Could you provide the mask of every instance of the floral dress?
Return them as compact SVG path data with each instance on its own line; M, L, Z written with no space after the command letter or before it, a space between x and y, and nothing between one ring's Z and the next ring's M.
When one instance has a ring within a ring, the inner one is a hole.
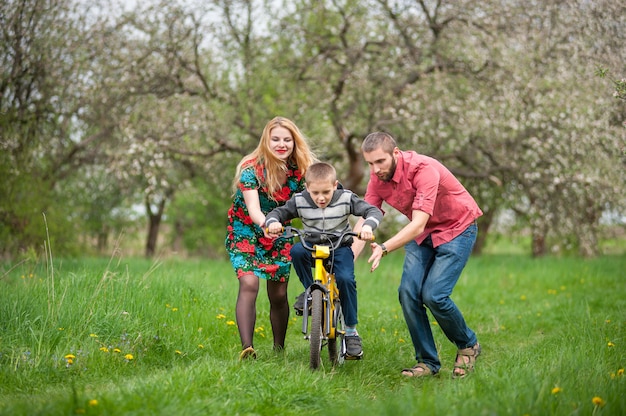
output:
M247 273L254 273L257 277L274 281L287 282L289 278L291 263L290 251L294 239L279 238L273 240L265 237L262 228L252 222L247 209L243 195L243 191L257 189L259 194L261 212L266 214L278 206L283 205L294 193L301 192L304 188L304 180L299 170L294 165L288 168L286 182L282 188L273 194L274 199L269 198L267 186L259 179L265 176L262 167L249 166L242 170L238 188L234 196L232 204L228 212L228 224L225 245L238 278Z

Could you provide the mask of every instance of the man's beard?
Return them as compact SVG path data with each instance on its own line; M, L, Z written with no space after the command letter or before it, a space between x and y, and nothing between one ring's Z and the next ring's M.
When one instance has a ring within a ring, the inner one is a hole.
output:
M392 164L388 173L382 178L381 179L382 181L387 182L391 181L395 173L395 171L397 167L397 163L395 158L392 158Z

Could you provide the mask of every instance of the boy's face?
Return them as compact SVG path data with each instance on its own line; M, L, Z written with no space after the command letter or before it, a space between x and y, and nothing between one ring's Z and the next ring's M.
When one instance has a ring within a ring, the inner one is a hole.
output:
M324 208L328 205L332 198L334 192L337 188L338 181L314 181L310 183L306 183L306 188L310 194L314 201L318 208Z

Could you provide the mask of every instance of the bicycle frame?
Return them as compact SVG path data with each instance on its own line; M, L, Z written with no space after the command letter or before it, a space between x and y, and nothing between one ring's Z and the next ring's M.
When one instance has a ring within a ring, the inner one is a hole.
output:
M309 308L308 301L310 294L313 290L321 290L324 294L323 301L324 299L325 315L326 318L334 316L334 314L339 302L339 291L335 279L334 273L329 273L326 269L324 262L330 255L330 247L323 245L315 245L313 255L315 260L314 265L314 282L306 291L303 316L303 322L302 333L307 335L308 329L308 312ZM336 338L335 326L331 324L331 319L323 319L325 336L332 339Z
M297 235L305 249L311 252L314 259L314 267L313 284L306 289L303 316L302 332L310 343L310 367L315 370L320 364L320 353L325 341L328 347L330 359L333 365L343 363L346 351L344 339L345 334L340 299L340 295L332 268L328 271L324 263L341 244L345 236L358 236L358 234L348 230L341 234L329 233L318 233L308 232L288 226L285 230L285 236L290 237ZM307 235L317 234L329 238L329 244L317 244L312 246L303 238ZM337 237L334 243L330 240L330 236ZM309 313L309 299L311 299L311 310ZM309 317L311 317L311 324L309 327Z

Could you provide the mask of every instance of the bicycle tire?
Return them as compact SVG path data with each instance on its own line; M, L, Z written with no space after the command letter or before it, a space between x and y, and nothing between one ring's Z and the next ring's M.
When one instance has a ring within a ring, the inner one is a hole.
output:
M321 353L323 333L323 316L324 312L323 305L323 297L322 290L312 290L311 313L311 324L309 342L310 340L310 369L317 369L321 363L320 357Z
M345 324L340 302L337 302L335 310L335 315L333 318L333 322L335 337L336 338L328 340L328 348L330 360L333 366L343 364L345 356L345 347L344 342L345 332Z

